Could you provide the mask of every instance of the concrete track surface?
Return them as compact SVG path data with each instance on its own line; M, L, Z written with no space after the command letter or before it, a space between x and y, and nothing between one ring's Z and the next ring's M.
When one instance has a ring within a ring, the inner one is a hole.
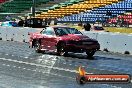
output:
M112 53L108 53L100 51L95 54L92 60L86 58L86 54L85 53L81 54L76 54L70 53L67 57L59 56L58 56L54 53L47 52L43 54L44 53L35 53L34 49L30 48L28 44L24 43L15 42L7 41L0 41L0 88L132 88L132 83L120 84L89 84L81 85L77 84L75 78L77 74L77 70L80 65L84 67L88 73L99 74L128 74L132 75L132 56L126 55L116 54Z

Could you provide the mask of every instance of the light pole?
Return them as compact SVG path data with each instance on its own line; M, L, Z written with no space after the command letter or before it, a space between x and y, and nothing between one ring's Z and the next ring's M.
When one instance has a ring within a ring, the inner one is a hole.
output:
M32 16L35 17L35 8L36 0L32 0L33 3L32 8Z

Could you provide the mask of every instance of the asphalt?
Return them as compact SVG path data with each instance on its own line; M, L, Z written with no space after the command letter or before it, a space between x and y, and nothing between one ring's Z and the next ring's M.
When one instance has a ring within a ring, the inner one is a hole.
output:
M59 56L58 56L54 53L49 52L43 53L35 53L34 49L30 48L29 49L29 44L25 43L6 41L0 41L0 88L132 88L132 83L124 84L119 83L117 84L89 84L81 85L77 84L76 79L75 79L77 75L77 70L79 66L83 66L88 73L99 74L128 74L132 75L132 56L130 55L125 55L114 53L104 52L100 51L95 54L93 58L87 58L85 53L81 54L77 53L78 54L70 53L67 57Z

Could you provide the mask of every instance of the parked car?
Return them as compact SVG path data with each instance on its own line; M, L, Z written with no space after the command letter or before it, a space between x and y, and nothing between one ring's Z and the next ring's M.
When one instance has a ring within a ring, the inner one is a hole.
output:
M12 21L5 21L7 22L3 22L2 21L1 26L12 27L18 27L18 24L16 22Z
M36 52L45 51L50 51L57 52L58 55L66 55L69 53L67 52L81 53L86 52L86 54L90 57L92 57L95 53L96 51L100 49L100 45L97 40L89 38L88 36L84 35L79 31L77 29L68 27L60 26L54 26L50 27L46 27L39 33L31 33L30 36L30 45L35 48Z
M31 19L26 19L24 25L26 27L39 28L43 28L41 27L45 26L45 22L44 24L43 19L37 18L29 18Z
M91 31L105 31L103 27L99 26L93 26L91 29Z

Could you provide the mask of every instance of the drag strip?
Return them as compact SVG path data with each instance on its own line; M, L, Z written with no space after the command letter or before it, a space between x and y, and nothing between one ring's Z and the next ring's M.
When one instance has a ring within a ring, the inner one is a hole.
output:
M128 74L132 75L132 65L131 67L132 60L132 56L127 55L123 55L111 53L101 52L101 51L96 53L92 61L86 58L86 54L76 54L70 53L67 57L57 56L57 55L53 53L49 53L49 52L44 54L40 53L36 53L35 54L34 49L30 48L28 44L24 43L5 41L0 41L0 79L1 77L0 84L0 88L132 88L132 83L128 84L87 84L82 86L77 84L75 79L77 74L78 74L78 67L80 66L84 67L88 74Z
M30 65L34 66L47 68L50 69L58 70L62 71L66 71L70 72L79 73L75 70L63 69L64 68L52 67L48 66L39 64L31 63L20 61L10 59L0 58L0 60L12 62L22 64ZM9 64L9 66L10 66L10 65Z

